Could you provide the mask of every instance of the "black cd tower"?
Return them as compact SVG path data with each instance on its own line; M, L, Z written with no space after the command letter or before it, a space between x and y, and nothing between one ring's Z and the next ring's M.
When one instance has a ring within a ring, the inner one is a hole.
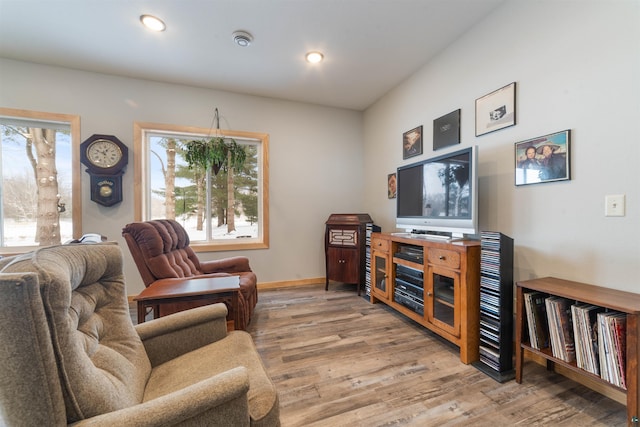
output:
M365 287L365 294L363 297L368 300L370 300L371 290L371 232L381 232L381 227L377 226L372 223L367 223L365 228L366 234L365 248L366 254Z
M513 239L499 232L483 231L481 235L480 284L480 329L479 360L472 365L499 382L504 382L514 378L515 373L513 366Z

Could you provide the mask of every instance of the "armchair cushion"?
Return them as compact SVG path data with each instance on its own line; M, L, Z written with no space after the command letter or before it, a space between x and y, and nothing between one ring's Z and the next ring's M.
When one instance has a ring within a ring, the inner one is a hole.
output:
M155 279L162 278L177 278L188 277L201 274L200 263L194 252L189 245L190 241L187 232L181 227L176 227L171 220L155 220L136 224L125 228L127 232L132 234L138 245L149 269Z
M226 319L227 309L224 304L216 304L202 307L182 312L180 316L166 316L151 322L146 322L135 326L137 332L142 340L152 365L154 367L181 355L224 338L227 333Z
M244 368L240 367L205 379L185 389L177 391L137 405L74 423L73 427L151 426L160 426L229 427L230 425L242 427L251 425L249 417L247 394L249 387L248 371ZM44 422L42 425L51 425Z
M226 273L230 274L248 272L252 271L250 267L248 257L236 256L217 260L205 261L200 261L200 266L203 274L222 273Z
M175 358L155 368L150 376L144 397L145 402L156 398L188 387L199 382L203 376L214 376L241 366L246 367L252 374L249 379L248 399L251 424L255 426L262 425L276 425L279 421L278 399L275 387L267 375L264 367L250 335L244 331L232 331L223 339Z
M55 359L46 356L54 352L50 341L45 312L43 307L38 284L38 276L34 273L0 273L0 369L0 402L2 406L0 413L0 425L18 424L20 420L29 420L30 425L64 425L66 421L62 392Z
M214 304L177 313L136 326L154 366L146 387L144 402L153 401L163 396L170 395L181 390L186 390L200 383L202 378L215 377L225 372L231 372L242 366L247 370L249 388L247 392L248 406L251 426L279 426L279 402L276 389L268 375L257 350L250 335L244 331L227 332L225 327L227 310L225 304ZM198 346L194 349L191 341L198 341ZM201 329L205 324L209 330Z
M63 252L60 248L47 248L19 257L4 268L2 272L34 272L38 278L42 303L48 319L52 348L57 357L59 375L68 421L74 421L131 406L141 401L151 367L140 338L135 332L129 316L122 270L122 258L119 248L114 245L92 245L93 250L87 251L85 246L67 246ZM14 330L16 336L24 334L23 330Z

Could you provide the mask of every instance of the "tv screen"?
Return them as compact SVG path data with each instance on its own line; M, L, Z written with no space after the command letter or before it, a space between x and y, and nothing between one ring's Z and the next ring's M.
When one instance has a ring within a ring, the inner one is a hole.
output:
M397 168L397 227L410 231L430 231L447 232L458 237L465 234L477 234L477 151L475 146Z

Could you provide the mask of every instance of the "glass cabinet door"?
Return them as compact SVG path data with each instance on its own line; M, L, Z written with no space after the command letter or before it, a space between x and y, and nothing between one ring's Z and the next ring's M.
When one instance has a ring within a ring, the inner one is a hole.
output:
M460 310L459 273L430 265L429 270L429 284L427 294L429 301L424 303L431 305L428 314L429 321L446 331L456 336L460 336L459 314Z
M388 278L386 273L387 263L387 254L380 254L375 251L372 254L372 292L375 295L383 297L388 297L388 291L391 285L387 283Z

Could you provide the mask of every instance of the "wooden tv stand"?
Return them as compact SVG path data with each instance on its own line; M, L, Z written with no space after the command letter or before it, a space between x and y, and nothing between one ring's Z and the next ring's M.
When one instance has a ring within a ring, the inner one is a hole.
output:
M371 233L371 303L382 302L449 341L460 348L460 360L466 364L479 360L479 293L480 271L480 241L468 240L449 242L419 238L413 238L403 233Z

